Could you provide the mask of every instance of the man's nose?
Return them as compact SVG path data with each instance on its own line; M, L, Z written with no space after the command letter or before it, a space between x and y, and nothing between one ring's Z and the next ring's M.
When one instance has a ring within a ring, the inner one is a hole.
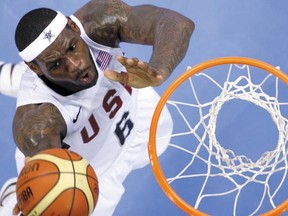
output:
M66 60L66 64L68 68L69 72L73 72L77 71L80 67L81 63L81 60L79 58L75 57L74 57L70 56L72 57L67 57Z

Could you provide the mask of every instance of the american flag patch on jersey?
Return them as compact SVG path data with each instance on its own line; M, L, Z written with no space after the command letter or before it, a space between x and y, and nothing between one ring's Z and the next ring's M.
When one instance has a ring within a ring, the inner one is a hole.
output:
M98 66L102 71L106 70L106 69L109 64L111 60L112 56L110 53L104 51L100 51L96 59L96 62Z

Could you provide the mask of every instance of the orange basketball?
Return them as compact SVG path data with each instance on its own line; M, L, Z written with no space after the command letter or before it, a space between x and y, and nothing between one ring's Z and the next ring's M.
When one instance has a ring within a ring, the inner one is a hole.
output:
M16 187L17 203L24 216L29 215L33 216L39 215L46 216L50 215L65 216L84 216L92 214L98 199L98 194L99 190L97 177L93 169L86 160L76 153L67 150L55 148L43 151L32 157L22 170L19 175Z

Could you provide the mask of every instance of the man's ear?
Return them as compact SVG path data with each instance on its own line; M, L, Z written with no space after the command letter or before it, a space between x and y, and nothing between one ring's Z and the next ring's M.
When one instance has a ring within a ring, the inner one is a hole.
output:
M80 29L75 22L70 19L72 18L67 17L68 21L68 24L71 29L75 32L79 33L80 35Z
M33 61L31 62L25 62L28 67L38 75L43 75L42 71L38 65L34 62Z

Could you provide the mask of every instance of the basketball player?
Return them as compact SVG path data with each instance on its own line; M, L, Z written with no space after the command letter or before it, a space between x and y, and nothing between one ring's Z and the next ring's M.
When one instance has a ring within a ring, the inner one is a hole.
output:
M13 124L13 134L17 146L16 161L18 170L22 169L25 156L32 156L47 148L66 148L78 153L88 160L95 170L99 179L99 199L93 215L112 215L124 192L123 181L132 170L140 168L148 164L147 146L150 122L159 97L152 87L161 85L169 76L185 55L195 24L190 20L174 11L149 5L130 6L119 0L92 0L69 17L64 16L61 12L43 8L33 10L23 16L18 24L15 35L15 39L19 54L30 69L26 71L22 77L20 90L17 99L17 108ZM135 58L126 58L119 46L120 42L138 43L153 46L153 51L149 63L144 62ZM168 144L172 130L172 123L168 110L164 109L159 124L158 136L164 137L156 150L160 154L165 150Z

